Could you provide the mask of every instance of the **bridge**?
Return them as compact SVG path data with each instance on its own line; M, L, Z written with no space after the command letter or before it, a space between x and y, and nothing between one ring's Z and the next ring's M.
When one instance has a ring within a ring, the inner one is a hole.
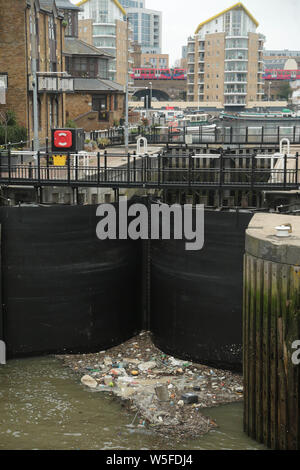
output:
M221 149L212 150L208 153L199 153L182 150L180 155L167 154L166 150L150 155L146 154L110 155L106 152L91 153L69 154L63 159L47 152L16 152L10 151L0 154L1 161L0 172L0 185L9 185L41 187L46 186L69 186L73 188L88 187L158 189L214 190L218 191L229 190L249 190L253 191L272 190L281 190L285 191L298 190L300 186L299 155L275 153L277 154L259 153L255 150L249 155L235 153L234 155Z
M137 91L133 95L140 99L145 96L146 88L152 88L152 97L157 99L159 101L167 101L186 100L187 88L187 80L152 80L154 81L146 80L134 80L134 87L137 87Z

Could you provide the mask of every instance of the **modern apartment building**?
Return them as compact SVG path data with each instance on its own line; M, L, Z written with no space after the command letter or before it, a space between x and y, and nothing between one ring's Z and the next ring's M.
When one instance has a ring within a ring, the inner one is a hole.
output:
M187 93L188 101L201 103L205 102L213 106L222 104L225 108L233 110L254 105L262 100L264 93L262 76L264 71L263 56L264 36L257 33L258 23L243 4L240 2L203 22L198 26L194 36L189 38L188 43L188 88Z
M133 64L132 33L132 29L129 24L128 37L128 49L127 46L127 29L126 12L118 0L82 0L76 5L82 8L79 14L79 37L83 40L88 42L98 48L104 49L113 56L109 62L109 79L122 85L126 85L126 79L127 71L129 68L129 82L131 82L130 73Z
M145 0L119 0L122 6L127 10L128 17L133 29L133 40L141 45L142 53L160 54L162 47L162 12L145 8Z

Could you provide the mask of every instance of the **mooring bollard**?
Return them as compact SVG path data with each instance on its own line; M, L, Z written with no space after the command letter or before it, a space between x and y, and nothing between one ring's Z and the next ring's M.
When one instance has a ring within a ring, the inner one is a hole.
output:
M273 449L288 450L300 450L300 248L300 218L295 216L271 214L255 214L246 233L246 252L244 260L244 306L243 331L244 353L244 387L245 391L244 412L244 430L251 437Z

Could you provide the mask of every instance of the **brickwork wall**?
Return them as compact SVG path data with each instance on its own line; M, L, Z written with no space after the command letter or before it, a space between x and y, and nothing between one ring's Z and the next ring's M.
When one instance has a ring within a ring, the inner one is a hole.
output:
M13 5L8 5L6 0L0 0L0 8L1 12L0 19L0 73L8 73L8 88L6 96L6 105L0 105L0 110L14 110L19 124L23 126L27 127L27 112L28 108L27 95L27 79L25 29L25 0L14 0Z

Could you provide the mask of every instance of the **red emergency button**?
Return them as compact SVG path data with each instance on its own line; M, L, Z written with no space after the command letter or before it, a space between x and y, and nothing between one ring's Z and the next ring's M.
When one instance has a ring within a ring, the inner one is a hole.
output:
M72 147L72 132L67 130L56 130L54 133L54 146L57 148L63 148L67 149Z

